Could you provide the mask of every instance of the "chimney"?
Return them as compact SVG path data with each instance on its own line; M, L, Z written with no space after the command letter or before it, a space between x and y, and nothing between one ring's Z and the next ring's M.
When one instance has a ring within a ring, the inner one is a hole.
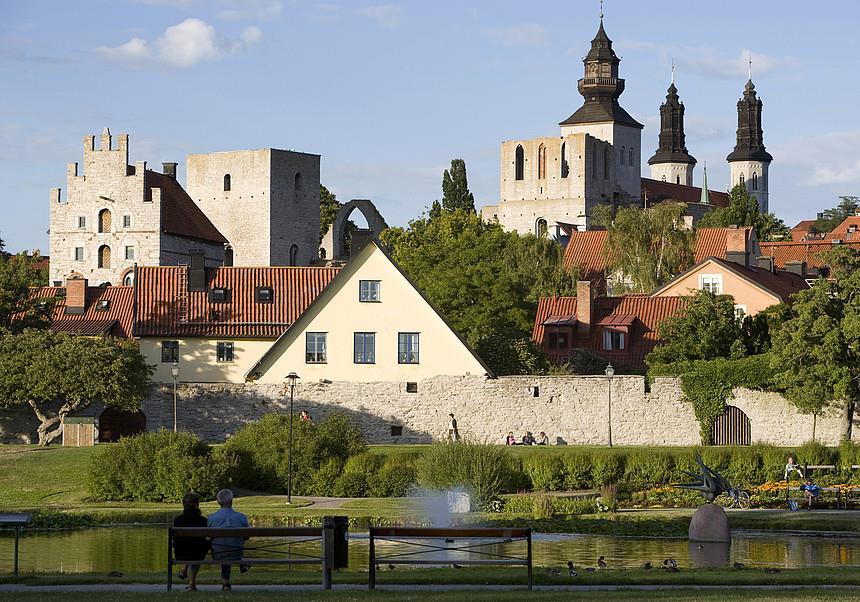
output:
M589 334L592 321L593 310L594 292L591 281L577 281L577 293L576 316L578 324L578 331L585 335Z
M193 250L189 252L190 258L190 264L188 267L188 291L202 291L206 290L205 261L205 257L203 252L198 250Z
M374 237L371 229L356 229L352 232L350 250L350 258L355 257L367 244Z
M88 285L87 279L83 278L69 278L66 282L66 292L65 313L72 315L80 315L84 313L86 308L86 296Z
M787 261L785 265L785 269L786 271L797 275L804 278L807 276L807 265L805 261L791 260L793 261Z
M726 232L726 250L725 257L726 261L733 262L745 267L749 267L749 250L747 244L747 229L734 226L729 226Z
M177 162L163 162L162 165L163 168L162 173L170 177L175 180L177 173Z
M757 258L757 264L759 269L765 270L770 272L775 273L775 258L762 256Z

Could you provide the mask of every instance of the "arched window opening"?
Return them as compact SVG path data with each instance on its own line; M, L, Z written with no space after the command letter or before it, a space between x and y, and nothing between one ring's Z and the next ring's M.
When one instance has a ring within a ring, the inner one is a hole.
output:
M744 183L745 185L745 177L743 173L741 173L739 179L739 184L743 185Z
M543 218L539 218L536 222L535 231L536 237L543 238L547 236L548 229L547 224L547 220Z
M661 179L662 179L663 182L666 182L667 180L666 176L667 175L663 174Z
M546 179L546 151L545 147L542 143L538 150L538 179Z
M229 174L225 174L223 178L223 190L226 191L230 191L231 189L231 175Z
M111 248L107 245L102 245L98 250L98 268L111 268Z
M112 218L111 213L108 209L104 209L99 212L98 229L98 233L109 233L111 230L112 222Z
M519 181L524 179L524 151L522 146L518 145L515 152L515 180Z
M621 167L625 166L626 156L626 148L622 146L621 149L619 157L620 159L619 163Z
M130 270L125 275L123 279L123 285L126 286L132 286L134 283L134 272Z
M635 161L634 150L632 147L628 150L629 163L630 167L635 166Z
M604 148L604 156L603 167L604 171L603 173L604 179L609 179L610 167L610 152L608 146Z
M681 182L680 175L677 175L676 178L676 184L681 184Z
M566 142L563 142L561 146L561 167L560 174L561 178L567 178L569 174L569 164L567 159L566 148Z
M294 183L294 190L298 191L302 190L303 185L301 173L297 173L295 174Z
M290 247L289 258L289 265L294 266L298 265L298 247L295 243Z
M234 262L234 251L231 245L226 245L224 251L224 265L228 267L233 266Z
M758 177L757 173L753 173L752 178L752 190L755 190L754 191L758 190Z
M319 251L319 258L323 260L327 259L326 258L326 249L324 248L320 248Z

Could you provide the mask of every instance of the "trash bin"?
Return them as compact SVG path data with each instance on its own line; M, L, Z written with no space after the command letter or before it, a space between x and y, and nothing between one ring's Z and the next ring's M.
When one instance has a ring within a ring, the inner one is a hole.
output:
M348 564L348 517L344 516L332 516L324 518L324 528L328 528L333 529L334 534L333 565L333 569L346 568Z

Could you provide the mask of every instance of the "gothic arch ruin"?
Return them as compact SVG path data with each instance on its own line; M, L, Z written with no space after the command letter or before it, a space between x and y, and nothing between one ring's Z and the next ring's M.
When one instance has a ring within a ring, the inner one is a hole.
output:
M353 199L342 206L338 211L333 222L323 238L320 248L320 257L331 260L346 259L343 247L343 240L349 217L356 208L362 213L366 220L370 231L373 237L378 237L382 231L388 227L384 219L370 200L366 199Z

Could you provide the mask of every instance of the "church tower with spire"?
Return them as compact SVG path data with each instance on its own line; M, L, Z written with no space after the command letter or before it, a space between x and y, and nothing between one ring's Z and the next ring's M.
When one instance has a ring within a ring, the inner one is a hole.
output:
M773 158L765 149L761 121L763 103L757 96L754 85L750 77L743 92L743 96L737 104L738 118L737 140L735 148L727 157L730 166L731 186L742 184L757 200L761 212L768 212L768 170Z
M622 191L635 199L640 198L641 158L641 132L643 125L639 123L621 107L618 100L625 87L625 80L619 77L619 59L613 49L611 41L605 31L601 13L599 29L584 60L584 76L578 82L578 90L584 99L584 104L569 117L560 123L562 137L575 134L586 134L611 144L612 161L615 167L615 182Z
M685 106L680 101L674 81L674 68L673 66L672 80L667 92L666 100L660 107L661 126L659 136L658 149L648 162L651 167L651 179L689 186L693 186L693 171L697 161L688 152L685 144L684 121Z

